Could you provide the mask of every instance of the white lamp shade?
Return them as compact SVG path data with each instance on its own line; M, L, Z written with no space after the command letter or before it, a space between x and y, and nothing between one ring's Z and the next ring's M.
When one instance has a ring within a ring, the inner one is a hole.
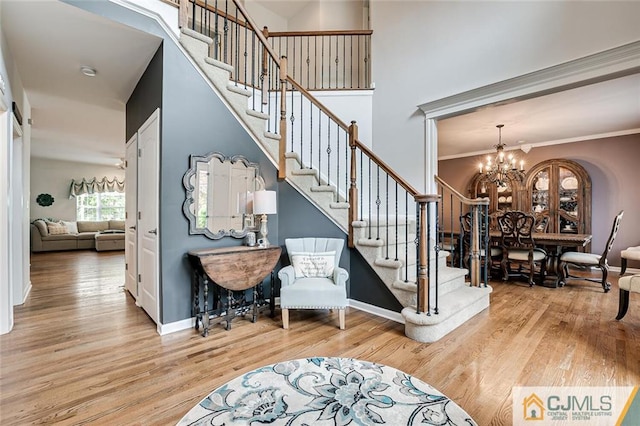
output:
M261 191L257 191L253 193L253 214L277 214L277 202L276 191L271 191L263 190Z

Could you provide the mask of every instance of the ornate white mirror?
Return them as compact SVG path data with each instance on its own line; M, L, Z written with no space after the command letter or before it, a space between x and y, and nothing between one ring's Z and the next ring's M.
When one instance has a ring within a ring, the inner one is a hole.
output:
M183 182L186 192L186 198L183 204L183 212L189 221L189 234L203 234L212 239L219 239L226 236L237 238L242 238L251 230L255 230L252 202L252 193L264 187L258 172L258 165L248 161L245 157L238 155L229 158L218 152L212 152L203 156L190 155L190 167L183 177Z

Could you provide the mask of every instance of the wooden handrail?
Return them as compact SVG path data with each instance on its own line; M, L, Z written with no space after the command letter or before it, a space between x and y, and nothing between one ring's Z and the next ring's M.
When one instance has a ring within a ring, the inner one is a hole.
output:
M364 35L372 35L374 31L370 30L330 30L326 31L295 31L273 32L269 32L269 37L288 37L321 36L346 36L353 35L357 36Z
M395 180L414 198L421 194L416 189L394 171L365 145L357 139L355 141L357 147L365 153L369 157L391 177ZM348 132L349 127L339 118L318 100L308 91L305 89L290 76L287 76L287 80L291 85L308 99L339 126L344 130Z
M220 16L243 27L251 29L256 35L266 50L276 63L279 64L279 58L277 54L273 49L263 34L261 30L259 30L256 24L250 16L244 6L240 4L238 0L231 0L235 5L246 21L242 21L220 10L218 10L212 5L201 0L185 0L195 4L205 9L216 13Z
M159 0L162 2L169 5L179 8L181 3L180 0Z
M230 21L240 26L245 27L250 29L250 26L248 26L246 21L244 21L237 19L233 16L228 14L221 10L217 9L209 2L205 3L205 1L201 0L186 0L190 3L194 3L198 6L208 11L217 13L217 15Z
M434 179L446 188L456 196L459 200L465 204L470 205L489 205L489 198L481 198L471 199L466 197L461 194L455 189L435 174Z
M348 132L348 125L345 123L332 112L308 91L287 74L287 82L291 84L294 88L300 92L315 105L324 113L328 116L344 130Z

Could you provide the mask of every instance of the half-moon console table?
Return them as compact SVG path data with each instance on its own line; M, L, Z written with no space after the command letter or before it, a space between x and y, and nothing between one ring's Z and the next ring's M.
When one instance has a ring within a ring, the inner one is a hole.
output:
M252 312L252 323L257 320L259 310L268 304L273 317L275 308L274 291L274 278L273 271L280 257L281 248L277 246L263 247L236 246L212 249L194 250L187 253L192 269L192 291L193 301L192 310L196 318L195 329L198 330L201 322L203 327L203 336L207 336L211 324L226 322L226 330L231 329L231 320L238 316L244 316L247 312ZM271 289L268 303L264 296L264 279L271 273ZM214 284L211 289L213 298L212 309L209 309L209 282ZM246 298L246 290L253 288L253 298L249 302ZM202 299L200 297L200 285L201 281L203 285Z

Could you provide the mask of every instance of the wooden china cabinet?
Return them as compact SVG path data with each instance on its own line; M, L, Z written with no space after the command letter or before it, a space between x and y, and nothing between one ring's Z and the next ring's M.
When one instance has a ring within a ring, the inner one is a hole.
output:
M591 180L585 169L574 161L563 159L552 159L537 164L528 172L524 184L526 191L526 199L523 199L522 210L532 211L549 217L548 232L591 234Z
M489 213L517 209L518 203L519 185L519 181L508 180L504 186L499 186L487 180L485 175L477 173L472 179L468 187L468 193L471 198L489 198Z
M471 198L486 197L490 199L489 208L489 213L513 209L536 213L536 218L548 217L548 225L545 232L558 233L591 234L591 180L585 169L575 161L563 159L552 159L538 163L528 171L523 181L510 180L504 188L488 181L485 176L478 173L471 180L468 187L468 193Z

